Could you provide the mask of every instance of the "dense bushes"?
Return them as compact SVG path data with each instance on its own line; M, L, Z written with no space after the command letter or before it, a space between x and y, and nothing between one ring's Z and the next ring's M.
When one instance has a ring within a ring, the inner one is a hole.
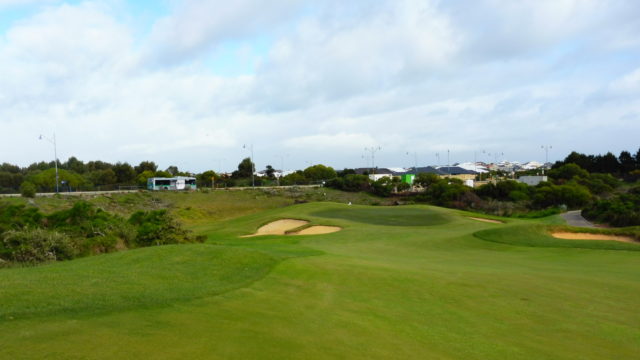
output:
M36 209L22 205L0 205L0 259L5 261L34 263L39 262L71 259L76 257L115 251L128 248L201 241L202 238L194 237L164 210L134 213L129 220L102 210L87 202L78 201L69 209L59 211L46 216Z
M595 201L592 205L584 209L582 213L587 218L591 220L604 223L608 223L615 226L636 226L640 225L640 186L635 186L626 193L620 194L608 199L603 199Z

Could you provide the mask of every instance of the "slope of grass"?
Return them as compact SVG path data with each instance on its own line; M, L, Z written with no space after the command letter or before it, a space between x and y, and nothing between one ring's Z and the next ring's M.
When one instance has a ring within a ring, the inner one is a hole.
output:
M561 226L563 227L555 226L550 227L541 225L524 225L485 230L474 233L476 237L483 240L519 246L542 247L574 248L608 250L621 250L640 251L640 244L619 242L618 241L576 240L559 239L551 236L549 232L555 230L578 232L589 232L579 228ZM616 234L617 232L609 230L592 230L591 233Z
M38 316L71 315L111 312L171 304L183 300L218 294L246 285L266 275L276 262L275 258L264 253L247 249L202 245L170 245L96 256L66 262L27 268L15 268L2 270L0 281L0 320L15 319Z
M107 277L105 295L122 300L123 305L104 312L91 312L91 304L76 312L53 307L26 317L0 320L0 356L9 359L187 359L335 359L628 359L637 357L640 349L640 258L635 251L605 251L589 249L518 246L477 239L473 234L487 229L506 230L502 237L544 239L532 225L538 221L510 219L508 224L490 224L468 219L465 214L450 210L423 206L376 208L327 203L310 203L268 210L221 222L195 224L194 229L209 236L208 245L163 248L166 256L176 258L163 277L133 276L129 283ZM46 304L48 296L61 297L98 291L88 279L99 274L125 271L153 273L162 263L152 249L136 250L136 259L126 264L114 254L54 265L61 277L52 280L46 267L38 268L0 270L0 283L6 277L14 280L0 284L2 292L9 288L12 294L0 298L0 309L8 304L17 315L32 302ZM262 223L281 218L308 219L312 224L341 226L343 231L326 235L238 238L253 232ZM221 281L255 262L271 269L260 281L239 281L235 291L198 290L212 280ZM243 264L218 277L209 274L208 263L214 270L230 255L229 264ZM127 307L128 299L123 295L136 293L147 303ZM209 248L232 252L207 261ZM102 261L102 269L92 276L82 274L96 267L95 259ZM165 291L183 294L174 298L164 296ZM246 259L243 251L258 256ZM161 302L147 300L161 296Z

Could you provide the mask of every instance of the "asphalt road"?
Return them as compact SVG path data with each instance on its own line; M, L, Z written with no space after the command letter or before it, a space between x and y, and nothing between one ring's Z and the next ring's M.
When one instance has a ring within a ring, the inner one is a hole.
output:
M568 225L572 226L581 227L595 227L592 223L586 220L581 214L581 210L576 210L572 211L569 211L560 215L566 220Z

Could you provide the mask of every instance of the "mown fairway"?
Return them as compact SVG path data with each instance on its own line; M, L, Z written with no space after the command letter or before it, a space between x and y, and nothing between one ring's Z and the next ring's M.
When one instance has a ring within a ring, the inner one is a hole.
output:
M549 237L539 232L538 221L511 220L505 224L490 224L469 219L461 212L425 206L369 207L329 203L308 203L256 213L224 222L198 222L196 231L209 234L208 244L148 248L32 268L0 269L0 359L237 359L264 358L425 359L638 359L640 346L640 251L530 246L539 235L547 246L554 246ZM258 226L280 218L307 219L314 224L343 226L340 232L324 235L238 238L254 232ZM532 232L520 243L510 241L509 233L518 238L530 227ZM485 240L473 235L476 231L501 228L498 234L484 232Z

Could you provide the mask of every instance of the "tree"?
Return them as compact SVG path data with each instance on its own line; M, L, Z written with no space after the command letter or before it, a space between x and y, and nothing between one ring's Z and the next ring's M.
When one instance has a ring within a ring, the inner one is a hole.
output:
M421 186L427 188L431 185L440 181L440 177L438 175L431 173L419 173L415 178L413 183Z
M253 173L255 168L255 165L251 160L249 157L245 158L240 162L238 166L238 170L237 170L232 173L232 177L235 178L246 178L251 177Z
M174 165L170 166L165 170L165 171L169 173L173 176L175 176L179 174L179 171L177 166L172 166Z
M554 179L559 180L570 180L576 177L580 177L585 178L589 176L589 173L578 165L574 163L569 163L557 168L549 171L549 176Z
M274 176L275 170L271 165L267 165L266 167L265 174L266 174L268 178L272 179L276 176Z
M89 181L95 185L108 185L117 183L117 178L115 172L111 169L106 169L104 170L98 170L87 173L85 176Z
M216 174L213 170L209 170L204 172L197 175L196 176L197 186L200 187L206 187L210 186L216 182L219 178L218 174Z
M309 167L304 170L304 176L312 181L329 180L333 179L337 177L337 175L334 169L321 164L317 164Z
M62 165L63 168L73 171L79 174L83 174L86 172L87 168L85 164L83 162L72 156L64 163Z
M636 169L636 164L634 159L630 152L626 151L622 151L619 156L618 159L620 163L621 169L622 172L626 174L629 173L635 169Z
M617 157L610 152L609 152L603 156L596 156L596 168L594 172L592 169L592 172L611 173L619 173L620 169L620 164L618 161Z
M132 183L136 177L136 173L134 169L130 164L126 163L122 163L118 162L112 168L116 176L118 183L123 184L128 183Z
M158 167L157 166L153 161L143 161L137 166L135 166L135 170L137 174L140 174L145 171L150 171L155 173L156 172Z

